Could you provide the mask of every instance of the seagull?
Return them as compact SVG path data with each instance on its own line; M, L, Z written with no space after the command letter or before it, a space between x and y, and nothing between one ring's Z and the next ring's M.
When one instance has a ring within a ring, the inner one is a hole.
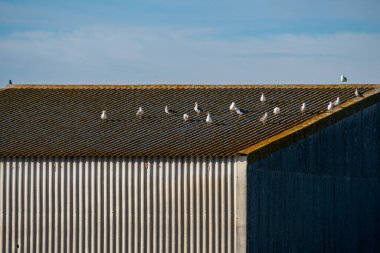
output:
M362 96L358 89L356 89L355 92L355 96L358 97L362 97Z
M245 113L240 109L237 107L235 107L235 109L236 113L240 116L239 117Z
M206 123L210 124L211 123L212 123L211 113L209 111L207 114Z
M334 106L338 106L340 103L340 99L338 96L335 102L334 101Z
M341 82L347 82L347 77L346 77L343 75L342 74L340 78Z
M266 99L263 93L262 94L260 100L261 102L265 102L266 100Z
M186 112L184 115L183 113L183 117L184 121L188 121L189 120L189 116Z
M108 119L107 118L106 112L107 111L103 110L101 115L101 119L104 120Z
M275 115L278 115L280 112L280 108L279 107L275 107L273 111L274 116Z
M142 118L144 112L143 111L142 107L139 107L138 111L136 112L136 116L140 118Z
M306 109L306 103L303 103L300 110L302 115L303 115Z
M232 102L229 108L230 111L235 111L236 110L236 106L235 102Z
M266 122L268 117L268 113L267 112L258 120L263 123L264 126Z
M177 112L173 110L168 108L168 106L165 106L165 113L169 115L174 114L172 113L176 113Z
M329 102L327 109L329 111L331 111L333 107L333 103L331 102Z
M9 81L9 85L12 85L12 81L10 79Z
M194 111L198 114L202 113L203 112L202 107L201 109L196 101L195 104Z

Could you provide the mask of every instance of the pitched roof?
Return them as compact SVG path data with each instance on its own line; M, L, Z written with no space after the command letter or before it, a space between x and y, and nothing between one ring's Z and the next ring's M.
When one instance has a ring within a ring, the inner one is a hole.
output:
M63 85L11 85L0 91L0 156L182 156L205 155L231 155L239 153L248 153L289 132L295 131L324 117L332 117L333 113L364 99L355 97L354 92L356 88L367 97L379 89L379 85L264 85L213 86L189 85L152 85L144 86L130 85L126 86L88 85L81 86ZM326 113L328 101L333 101L340 96L341 104L330 113ZM234 112L229 111L230 102L234 102L241 108L247 112L240 117ZM205 112L198 115L194 111L194 102L198 102ZM144 110L144 117L140 119L134 114L141 105ZM264 126L258 119L268 111L268 120ZM170 115L164 113L165 104L177 112ZM213 123L209 124L205 122L207 112L211 112ZM106 110L108 119L103 122L100 118L102 110ZM302 115L299 108L304 101L307 106L306 112ZM276 105L282 110L278 116L273 115L273 109ZM191 121L185 122L182 117L184 113L188 113ZM265 103L260 102L260 97L263 92L267 98Z

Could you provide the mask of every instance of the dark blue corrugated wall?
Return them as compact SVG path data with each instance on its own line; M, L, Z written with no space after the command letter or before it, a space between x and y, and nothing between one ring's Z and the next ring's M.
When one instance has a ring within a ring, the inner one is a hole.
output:
M263 158L249 163L248 167L247 190L248 199L247 222L247 246L248 252L319 252L380 252L380 104L377 103L344 119Z

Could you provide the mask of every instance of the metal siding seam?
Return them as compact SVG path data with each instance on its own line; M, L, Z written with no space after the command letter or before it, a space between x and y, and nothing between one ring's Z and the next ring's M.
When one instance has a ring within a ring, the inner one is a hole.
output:
M170 165L169 158L166 158L165 165L165 202L164 200L165 206L165 234L164 232L165 238L165 252L168 253L169 253L169 247L170 229L170 220L169 222L170 216L170 202L169 204L170 198L169 192L170 190Z
M145 215L145 211L144 200L145 202L144 195L145 197L144 193L145 187L144 189L145 173L145 168L146 170L145 161L143 157L140 162L140 213L140 238L140 252L142 252L143 253L145 249L145 239L144 241L145 235L144 223Z
M162 160L160 160L159 171L158 170L159 176L159 208L158 212L159 218L159 232L158 230L159 236L159 248L158 252L163 252L163 236L164 232L163 215L163 197L164 193L163 186L163 170L164 172L163 164Z
M52 161L50 158L47 162L48 164L47 168L48 172L48 192L49 192L48 196L49 210L48 231L47 241L48 239L48 244L47 251L49 252L53 252L53 217L54 213L53 204L53 175L54 169L52 165Z
M6 174L5 177L5 197L4 204L5 210L4 214L5 222L5 232L4 236L5 238L3 246L4 248L4 252L10 252L9 245L10 227L9 220L11 216L9 211L10 207L8 204L10 200L10 178L11 168L10 162L8 157L7 159L5 169Z
M120 211L120 193L121 195L120 188L120 183L119 179L122 179L120 172L120 169L122 162L121 160L117 159L116 166L116 170L115 174L113 174L116 179L115 183L115 187L116 191L114 192L115 198L115 205L116 207L114 216L116 217L115 230L116 230L115 237L115 243L116 243L115 247L115 252L121 252L119 242L121 242L120 239L121 225L123 221L123 218Z
M214 252L219 252L219 246L220 248L219 241L220 241L219 237L220 233L219 224L220 211L219 204L220 193L219 188L219 174L221 170L221 163L222 162L218 161L217 165L214 169L214 179L213 177L214 185L214 214L215 212L214 219L214 231L215 243Z
M77 183L77 179L76 175L78 170L78 164L76 159L73 159L72 164L72 184L73 188L72 197L72 242L72 251L74 252L78 251L76 250L77 240L77 228L78 230L77 223L77 186L76 188Z
M194 197L195 187L194 181L195 183L194 176L195 171L194 160L192 159L190 160L189 175L190 178L189 185L190 199L189 204L190 202L189 213L189 223L190 229L189 242L190 248L189 252L193 253L196 249L194 250L195 241L194 230L195 219L194 210L194 205L195 201Z
M18 250L23 251L24 245L24 229L25 225L24 218L24 169L25 161L22 157L22 162L20 162L19 167L19 191L18 189L19 195L19 213L18 220L19 218L18 224L19 228L18 229L18 239L17 243L19 246Z
M181 208L182 204L182 200L181 196L182 186L181 179L182 181L182 173L183 167L180 158L178 158L177 163L177 172L178 170L177 176L178 174L177 183L177 201L176 201L178 205L177 214L177 236L176 241L178 242L176 252L182 252L182 237L183 233L181 224L182 210Z
M132 249L132 225L132 216L133 212L132 207L132 191L133 187L132 180L132 171L133 173L132 161L133 160L129 159L128 164L128 251L126 252L133 252Z
M134 203L133 212L134 232L133 234L134 238L133 252L138 252L138 248L139 242L138 240L139 234L138 235L139 227L138 229L139 223L139 215L138 210L139 202L138 204L139 197L138 199L138 194L139 188L138 190L139 181L138 183L139 178L138 163L138 158L135 158L134 161L134 165L132 169L134 172Z
M176 165L176 161L177 160L173 159L171 161L171 197L169 200L171 204L171 238L170 236L171 244L171 252L174 252L176 247L175 248L176 238L176 226L175 228L176 220L176 214L175 210L176 202L177 202L175 197L176 189L175 184L176 180L175 177Z
M196 197L195 195L196 201L195 211L196 215L196 230L195 228L196 237L195 235L196 240L196 244L195 242L196 248L196 252L201 252L200 249L200 235L201 223L200 218L201 220L200 213L201 210L200 205L201 205L200 198L200 178L201 176L200 159L201 158L197 157L196 164L196 171L195 175L196 185Z
M94 157L87 161L90 163L91 161L91 169L92 173L91 182L91 211L92 209L91 218L91 241L90 250L91 252L95 252L96 244L96 235L97 237L96 230L96 213L97 215L96 208L96 196L95 192L98 187L95 187L97 178L96 176L98 171L97 168L95 159Z
M72 206L71 199L71 183L72 181L70 176L71 176L72 161L69 157L69 159L65 159L66 166L65 171L66 169L66 185L65 189L66 203L66 212L65 232L66 230L65 237L66 244L65 247L65 251L67 252L71 251L72 242L71 239L72 232L71 219L71 210Z
M61 190L60 195L61 213L61 230L60 228L61 236L61 240L60 244L61 248L61 252L65 252L65 230L66 226L65 217L65 207L66 209L65 193L66 189L65 188L65 177L66 171L65 164L63 158L61 158L60 164L60 168L59 168L61 175L60 182L61 180L61 186L60 184Z
M108 207L109 205L108 212L108 216L109 216L107 220L108 226L107 234L109 234L108 241L108 252L113 253L114 249L114 236L115 238L114 231L114 225L113 221L114 215L114 211L115 211L113 206L114 202L113 199L115 194L114 189L114 184L113 180L115 171L114 167L117 162L114 158L110 158L110 164L108 176L109 185L108 192L107 197L108 195Z
M83 235L84 231L83 224L83 193L82 195L83 187L83 181L84 183L83 176L83 168L84 168L83 164L83 160L81 157L79 160L78 168L79 172L78 183L79 187L77 195L78 199L79 208L78 221L79 221L78 232L79 252L82 252L84 243L83 240Z
M188 200L188 193L190 192L188 189L188 165L189 165L186 158L184 158L183 171L183 187L182 191L183 197L183 253L187 253L188 245L188 239L190 235L188 232L188 213L189 215L188 208L188 204L187 206Z
M232 211L231 206L231 166L233 162L231 159L231 157L228 158L227 177L227 241L226 239L227 245L227 252L230 253L231 251L231 229L232 231L231 222L231 215Z
M7 202L11 203L12 201L11 217L10 215L11 220L11 224L12 224L10 228L12 235L9 242L10 247L10 251L14 251L15 250L15 246L14 244L16 237L16 211L17 213L16 206L16 201L17 197L15 196L16 194L16 178L17 174L16 172L18 168L17 169L17 165L14 159L12 159L12 167L11 186L12 191L11 194L11 199Z
M206 252L206 247L207 227L207 215L206 196L206 187L207 189L206 180L206 168L207 164L206 157L202 157L202 161L201 168L202 166L201 175L201 197L200 195L201 201L201 209L202 223L200 231L201 235L201 242L202 252Z
M29 232L30 240L30 252L34 252L35 250L35 241L34 243L35 237L35 229L34 231L35 225L35 213L34 209L35 203L34 199L35 185L35 164L32 160L31 162L30 165L30 174L31 172L30 179L30 234Z
M121 231L121 252L126 252L127 248L126 247L126 242L128 238L126 233L127 229L126 206L127 199L126 190L126 186L125 182L127 177L127 172L126 163L125 159L123 159L120 173L121 177L121 214L122 218Z
M208 228L208 245L209 247L208 252L213 252L213 226L213 199L212 182L214 167L214 163L211 157L209 158L207 174L208 176L207 178L208 180L208 223L209 221Z
M46 219L48 210L49 210L47 206L46 197L47 190L46 187L46 158L43 158L42 163L42 187L41 191L42 197L42 216L41 214L42 222L42 236L41 241L42 243L41 248L42 252L47 252L47 246L46 248L47 240L47 224Z
M220 238L220 248L221 248L220 252L225 252L225 207L225 198L224 196L226 195L225 190L225 170L226 168L225 159L223 159L221 169L221 173L220 182L221 186L220 193L220 200L221 198L220 207L221 211L220 216L220 225L221 229Z
M58 221L59 216L59 212L58 205L59 207L58 191L59 171L57 158L55 158L53 163L54 171L54 227L54 252L58 252L58 235L59 235L58 231L58 227L59 219Z
M149 253L150 253L151 249L151 223L151 204L152 200L151 191L151 183L152 185L151 178L151 162L149 159L147 163L146 180L146 199L147 203L146 210L147 217L146 218L147 222L146 223L146 252Z
M89 218L90 220L89 204L90 206L89 200L90 202L89 191L90 187L89 186L89 178L90 172L89 159L85 157L84 163L84 167L82 162L82 169L84 172L84 186L81 191L84 191L84 197L83 199L84 203L84 207L82 221L84 221L84 232L82 236L84 241L82 245L83 245L84 249L84 252L89 252L89 246L90 248L89 241L88 237L89 239L90 232L89 227L90 223ZM83 208L83 203L82 206Z
M158 215L157 200L158 198L157 193L159 192L157 189L157 164L158 163L156 158L153 158L153 193L152 197L153 207L153 227L152 242L153 248L152 252L155 253L157 252L157 236L159 232L158 232L157 228L157 224L158 218L157 220Z

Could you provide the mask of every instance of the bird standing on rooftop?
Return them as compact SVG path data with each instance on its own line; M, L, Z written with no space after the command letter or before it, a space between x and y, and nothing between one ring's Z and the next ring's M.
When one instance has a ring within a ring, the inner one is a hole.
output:
M338 106L340 103L340 99L341 98L337 97L334 103L334 106Z
M264 126L266 122L268 117L268 113L267 112L258 120L263 123Z
M235 111L236 110L236 106L235 102L232 102L229 108L230 111Z
M206 123L210 124L211 123L212 123L211 113L209 112L208 111L206 119Z
M347 77L346 77L343 75L342 74L340 78L341 82L347 82Z
M202 107L201 109L196 101L195 104L194 111L198 114L202 113L203 112Z
M302 115L303 115L306 110L306 103L303 103L300 110Z
M12 80L9 80L9 85L12 85Z
M165 110L164 110L166 114L170 115L174 113L175 113L177 112L172 109L168 109L170 108L167 106L165 106Z
M267 101L266 100L266 99L263 93L262 94L260 98L260 101L263 102Z
M184 121L188 121L189 120L189 116L186 112L184 115L183 113L183 117Z
M243 115L244 113L240 108L236 107L235 108L236 113L240 116L239 117Z
M107 111L103 110L101 115L101 119L104 120L108 119L107 118L106 112Z
M142 117L144 113L142 107L139 107L138 111L136 112L136 116L140 118L142 118Z
M356 89L355 92L355 96L358 97L362 97L362 96L358 89Z
M273 111L274 116L275 115L278 115L280 112L280 108L279 107L275 107Z
M327 110L330 111L333 109L333 103L331 102L330 101L327 107Z

